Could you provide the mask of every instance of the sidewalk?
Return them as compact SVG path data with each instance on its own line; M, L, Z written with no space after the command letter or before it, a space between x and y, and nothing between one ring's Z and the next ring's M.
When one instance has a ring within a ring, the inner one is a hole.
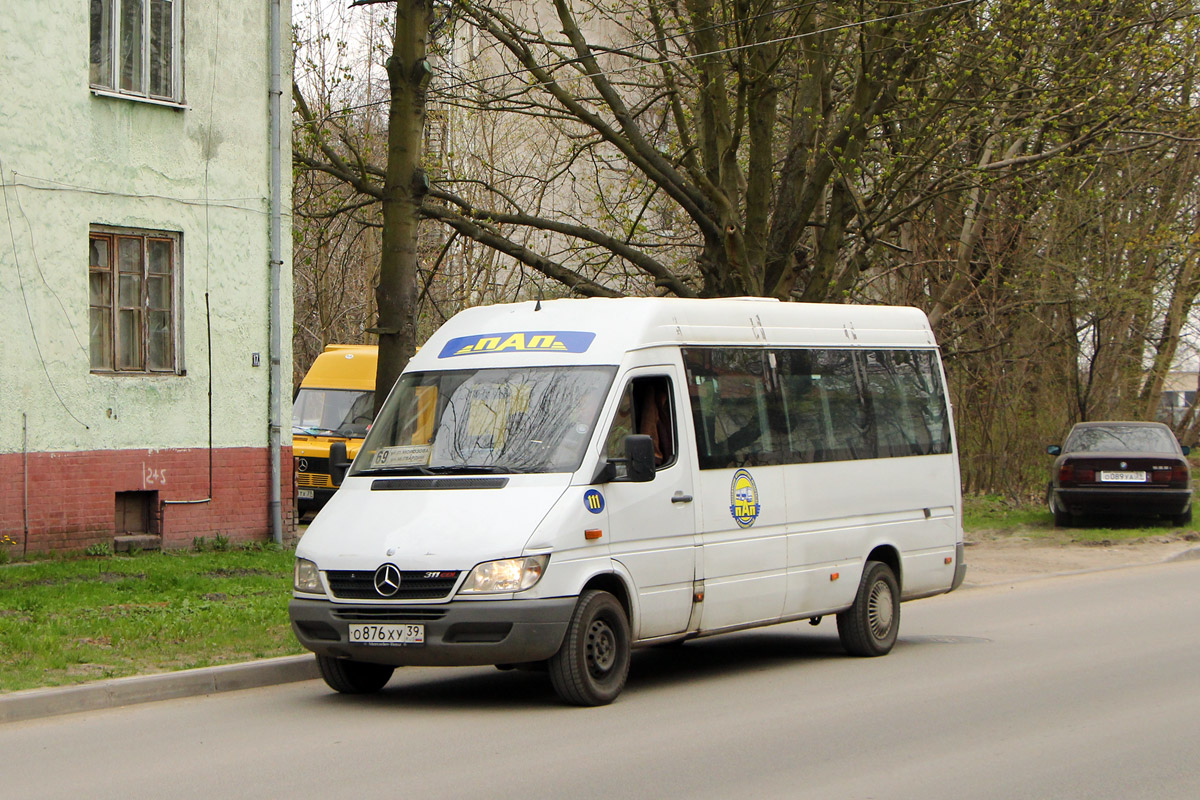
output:
M320 678L314 655L305 654L214 667L106 680L81 685L25 690L0 695L0 724L86 711L114 708L127 705L246 689ZM1181 542L1163 546L1071 548L977 542L967 549L968 574L963 590L1057 575L1138 566L1200 557L1200 548L1191 542Z

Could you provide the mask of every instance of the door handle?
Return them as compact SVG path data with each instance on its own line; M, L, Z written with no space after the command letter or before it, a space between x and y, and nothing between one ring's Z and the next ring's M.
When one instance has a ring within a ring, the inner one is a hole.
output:
M692 502L693 498L691 495L686 495L680 492L676 492L672 497L670 502L675 503L688 503Z

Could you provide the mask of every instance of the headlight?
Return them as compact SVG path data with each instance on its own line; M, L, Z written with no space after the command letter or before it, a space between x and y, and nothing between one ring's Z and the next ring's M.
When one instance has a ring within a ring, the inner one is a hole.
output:
M549 557L548 554L487 562L477 565L468 576L459 593L502 593L523 591L535 585L542 576Z
M298 557L295 561L294 578L294 589L299 592L314 594L325 594L321 583L317 566L314 562Z

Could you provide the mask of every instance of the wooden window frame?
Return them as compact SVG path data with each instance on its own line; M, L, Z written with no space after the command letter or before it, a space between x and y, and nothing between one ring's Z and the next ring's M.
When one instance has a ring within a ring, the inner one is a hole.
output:
M90 0L89 67L89 82L94 94L144 100L162 104L181 105L183 101L182 83L183 73L183 0ZM136 39L136 47L129 49L132 40L122 36L122 11L125 6L135 8L140 5L140 30L131 33ZM122 68L123 48L137 60L135 85L123 85L126 77ZM161 27L156 30L153 23L165 9L170 18L166 20L167 42L162 42ZM151 86L155 74L168 82L167 91L155 91L164 87ZM155 72L155 55L165 52L168 62L162 71L162 58L157 59L161 71Z
M181 234L174 232L127 229L93 226L89 235L89 340L91 372L102 374L179 374L180 319L178 296L181 254ZM169 261L165 272L152 267L150 251L154 244L168 244ZM138 246L139 262L136 269L123 269L119 248ZM159 333L159 341L151 342L155 335L152 319L166 318L165 334ZM165 282L166 286L157 293L167 304L156 303L151 284ZM122 285L135 288L122 292ZM105 259L93 257L103 252ZM130 354L132 358L122 358L122 354Z

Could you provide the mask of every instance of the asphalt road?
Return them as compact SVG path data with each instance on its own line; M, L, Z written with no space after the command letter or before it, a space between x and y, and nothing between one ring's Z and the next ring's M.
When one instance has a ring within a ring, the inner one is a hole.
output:
M814 629L803 622L636 653L627 691L609 708L578 709L560 706L543 675L482 669L401 669L382 694L367 698L340 697L313 681L0 725L0 796L16 798L256 798L292 797L417 798L911 798L1076 798L1126 800L1200 797L1200 623L1200 560L968 590L904 605L900 643L886 659L852 659L841 654L831 619Z

